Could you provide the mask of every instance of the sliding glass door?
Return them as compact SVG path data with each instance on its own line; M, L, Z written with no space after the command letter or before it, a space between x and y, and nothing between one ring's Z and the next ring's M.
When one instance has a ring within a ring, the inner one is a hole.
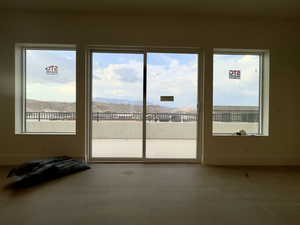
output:
M146 117L147 121L146 126L146 157L153 159L196 159L197 121L197 106L198 54L156 53L147 53L147 112Z
M126 53L102 52L92 51L91 56L91 70L92 74L91 87L91 145L91 159L106 160L178 160L197 159L197 124L198 112L197 108L198 78L198 54L191 53L156 53L141 51L141 53Z
M92 158L142 158L143 154L142 142L143 124L143 58L143 54L117 53L108 53L92 52L92 102L91 106L92 142Z

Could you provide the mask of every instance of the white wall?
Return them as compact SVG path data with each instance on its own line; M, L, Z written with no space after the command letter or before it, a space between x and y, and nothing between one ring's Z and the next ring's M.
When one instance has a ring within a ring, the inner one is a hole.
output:
M0 12L0 19L0 111L0 135L2 145L0 149L0 164L13 164L33 158L65 154L82 158L85 154L85 116L84 112L85 79L84 68L80 66L80 75L77 89L78 93L77 110L78 114L77 135L14 135L14 97L13 82L14 46L15 42L34 43L60 43L77 44L80 49L89 44L135 45L142 46L146 45L165 46L192 46L205 48L208 56L211 52L211 48L233 48L270 49L271 53L270 110L270 137L216 137L211 135L212 128L210 112L211 108L212 66L210 61L206 61L205 82L205 100L204 107L205 111L204 140L204 164L240 164L263 165L278 164L285 165L300 164L300 140L298 130L300 126L299 111L299 84L300 78L299 60L300 45L299 22L289 21L266 20L262 18L252 19L230 18L209 18L182 16L173 17L161 16L137 16L67 13L6 12ZM84 61L83 53L79 60Z

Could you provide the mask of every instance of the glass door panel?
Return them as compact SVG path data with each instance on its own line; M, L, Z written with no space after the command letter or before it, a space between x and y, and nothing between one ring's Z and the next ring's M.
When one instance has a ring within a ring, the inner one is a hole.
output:
M92 141L92 158L142 158L143 154L142 146L143 122L143 62L144 59L143 54L119 53L105 53L93 52L92 55Z
M147 53L147 95L146 118L146 158L159 159L196 159L197 155L196 145L197 135L197 95L198 73L198 54L158 53Z

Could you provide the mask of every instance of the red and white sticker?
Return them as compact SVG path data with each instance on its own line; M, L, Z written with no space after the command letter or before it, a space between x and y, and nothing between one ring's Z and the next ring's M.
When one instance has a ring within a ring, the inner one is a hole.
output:
M229 79L241 79L241 71L239 70L229 70Z
M50 65L52 66L48 66L45 68L47 76L48 75L57 75L58 73L58 66L54 65Z

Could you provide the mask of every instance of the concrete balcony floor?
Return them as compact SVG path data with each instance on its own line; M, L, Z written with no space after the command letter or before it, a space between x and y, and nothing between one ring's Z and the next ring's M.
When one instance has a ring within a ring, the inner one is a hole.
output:
M196 140L178 139L148 139L146 142L146 157L155 159L159 158L172 159L196 159ZM142 139L92 139L92 158L99 158L103 157L106 158L110 157L115 158L142 158Z

